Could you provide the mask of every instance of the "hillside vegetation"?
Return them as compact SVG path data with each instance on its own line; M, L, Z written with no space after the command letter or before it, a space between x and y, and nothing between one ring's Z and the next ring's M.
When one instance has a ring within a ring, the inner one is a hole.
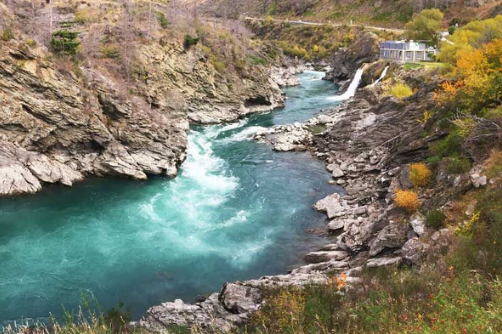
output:
M231 1L225 0L214 0L205 2L204 9L213 15L236 18L241 15L256 16L265 16L270 15L276 17L294 19L302 18L314 21L350 23L350 22L392 27L401 27L412 18L413 14L428 8L438 8L444 12L448 23L465 23L473 19L488 18L500 13L501 7L501 1L490 0L486 1L469 0L465 1L448 0L444 1L422 0L384 0L380 1L364 0L270 0Z

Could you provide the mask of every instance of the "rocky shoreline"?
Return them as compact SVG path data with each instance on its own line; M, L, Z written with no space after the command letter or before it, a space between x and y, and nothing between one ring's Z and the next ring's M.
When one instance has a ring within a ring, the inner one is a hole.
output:
M333 177L332 182L344 187L346 195L333 194L317 202L313 208L326 213L328 220L326 228L334 240L317 251L307 254L305 258L306 264L293 270L288 274L226 284L219 293L214 293L207 299L192 305L179 300L152 307L142 319L134 324L155 332L161 332L171 325L194 326L209 330L225 330L244 323L262 305L264 293L268 288L328 283L331 276L345 274L349 285L357 282L364 267L372 268L383 266L420 265L428 252L436 251L448 245L452 232L448 228L436 231L426 227L425 218L421 214L409 215L395 206L393 200L395 189L408 189L412 187L408 177L408 164L424 159L429 143L446 135L437 130L426 137L421 136L427 124L419 123L424 110L430 110L433 106L432 95L439 79L432 77L419 84L416 93L408 99L400 100L387 96L378 85L369 85L359 90L354 98L331 110L325 112L303 124L297 123L273 128L269 131L255 134L255 140L269 142L276 151L308 151L326 162L326 167ZM479 166L470 172L457 176L444 176L434 188L419 197L424 208L446 205L451 199L473 187L486 186L486 180ZM410 80L423 76L418 72L406 73L401 71L398 75ZM381 63L373 63L369 70L377 77L373 67L383 68Z

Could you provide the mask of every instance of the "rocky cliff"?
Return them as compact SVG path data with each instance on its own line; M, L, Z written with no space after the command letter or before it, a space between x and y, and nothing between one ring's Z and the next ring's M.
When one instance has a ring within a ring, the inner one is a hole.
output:
M104 66L94 64L90 66L83 65L75 70L60 65L67 60L54 58L40 47L33 47L19 40L2 41L0 52L0 169L0 195L11 195L38 192L45 183L60 183L68 186L88 175L112 175L144 180L150 175L164 175L174 177L185 156L189 123L214 123L234 120L248 113L272 109L283 104L283 99L278 85L272 78L271 69L257 65L243 76L222 75L214 69L200 49L186 50L180 42L166 38L137 47L137 61L146 71L128 87ZM285 73L279 72L274 78L282 78Z
M372 32L364 31L346 48L341 49L333 54L330 59L329 62L331 69L326 75L325 80L333 81L336 83L342 83L352 78L351 77L363 64L375 62L379 58L380 50L380 38Z

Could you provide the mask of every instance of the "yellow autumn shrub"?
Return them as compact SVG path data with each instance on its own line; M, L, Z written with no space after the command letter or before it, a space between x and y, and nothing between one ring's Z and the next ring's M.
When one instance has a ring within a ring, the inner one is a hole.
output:
M420 207L420 202L418 198L418 194L414 191L410 190L396 190L395 202L398 207L403 209L410 213L416 212Z
M391 87L388 91L388 93L398 99L403 99L413 95L413 90L407 84L403 83L397 83Z
M411 164L409 170L409 178L415 188L424 187L425 187L430 183L432 174L431 170L423 163L414 163L416 164Z

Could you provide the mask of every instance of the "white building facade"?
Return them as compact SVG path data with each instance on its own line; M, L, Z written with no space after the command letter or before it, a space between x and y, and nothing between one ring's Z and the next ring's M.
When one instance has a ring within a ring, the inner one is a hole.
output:
M429 61L433 61L437 51L434 47L428 47L425 43L421 42L407 41L387 41L380 44L380 59L390 60L403 63L414 62Z

